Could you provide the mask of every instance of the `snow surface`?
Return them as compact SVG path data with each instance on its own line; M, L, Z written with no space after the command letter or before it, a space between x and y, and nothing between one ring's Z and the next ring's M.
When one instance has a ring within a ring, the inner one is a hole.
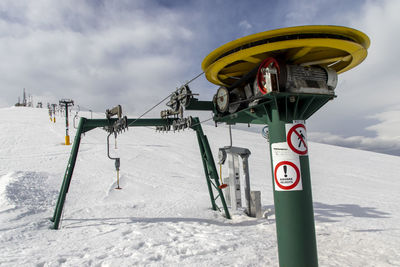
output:
M237 130L233 131L234 145L249 148L252 152L249 161L252 190L261 190L262 203L266 218L258 219L246 217L242 211L233 212L233 220L227 220L218 212L212 211L195 134L192 130L176 133L157 133L151 128L133 128L118 137L118 149L110 151L121 156L121 190L115 190L116 182L114 163L106 157L106 133L99 128L89 132L83 137L76 166L65 206L61 230L50 230L52 215L68 159L71 147L63 145L65 131L63 118L57 116L57 123L50 122L46 109L18 108L0 108L0 266L263 266L278 266L276 238L268 143L258 134ZM400 157L315 143L309 143L319 262L321 266L400 266ZM226 127L203 126L216 157L218 148L228 144L228 133ZM71 140L74 135L71 116Z

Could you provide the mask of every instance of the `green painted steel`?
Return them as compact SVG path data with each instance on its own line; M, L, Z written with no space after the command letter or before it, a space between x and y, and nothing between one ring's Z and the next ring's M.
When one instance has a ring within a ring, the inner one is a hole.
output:
M68 132L69 128L68 113L68 106L66 103L65 107L66 121L66 136L70 135L69 134Z
M207 110L211 111L215 110L215 109L214 105L212 101L200 101L194 98L192 99L191 99L190 103L186 108L185 106L185 110Z
M301 118L305 121L330 100L331 100L336 96L328 95L301 94L285 93L281 92L277 93L273 92L264 96L263 102L257 105L244 109L232 114L224 115L216 114L213 119L217 122L225 122L228 124L242 123L259 124L265 124L271 122L271 112L274 106L278 105L282 107L279 111L281 116L287 120L291 118Z
M208 170L207 161L206 155L202 144L202 140L198 131L196 131L196 133L199 145L200 153L204 170L205 174L206 181L208 189L213 210L217 210L217 207L215 202L214 195L212 188L212 185L210 179L210 174Z
M309 162L308 156L300 156L301 177L303 185L303 191L276 191L274 180L274 167L271 159L272 180L274 192L275 213L279 258L280 266L291 267L311 267L318 266L316 238L315 235L314 216L312 200L312 194L310 177ZM278 106L271 110L271 120L269 123L269 134L270 146L275 143L286 142L286 133L285 124L293 122L293 118L286 120L281 114Z
M60 222L63 209L66 197L67 192L68 192L73 172L75 166L76 160L78 154L80 143L82 130L86 120L85 118L81 118L77 129L70 156L60 191L54 214L51 220L53 223L54 221L53 228L58 230Z
M53 216L50 220L54 223L53 228L58 230L59 227L65 201L69 188L79 149L82 134L96 128L110 126L117 120L115 119L91 119L81 118L77 129L70 156L61 187L55 210ZM213 192L211 179L213 179L218 192L218 196L221 200L225 212L226 218L231 219L222 190L218 188L219 184L218 175L215 166L214 161L208 142L207 138L204 134L199 119L197 118L193 118L193 123L194 127L192 127L196 132L197 137L202 158L203 167L205 172L207 184L209 190L212 207L215 211L218 208L216 204ZM128 127L157 126L171 125L174 119L128 119Z
M172 125L172 123L174 119L144 119L142 118L138 119L132 118L127 120L128 127L132 127L151 126L159 126ZM114 118L110 118L112 119L91 119L86 121L83 129L83 133L99 127L104 127L114 125L112 124L118 120Z
M227 219L231 219L231 218L225 199L224 195L222 191L219 187L220 186L218 174L214 161L214 160L208 141L207 137L204 133L201 126L200 122L198 118L193 118L193 125L194 126L190 127L196 131L199 143L200 151L202 159L208 186L210 196L213 209L216 210L217 206L215 200L213 191L212 186L214 186L218 193L217 197L221 198L220 199Z

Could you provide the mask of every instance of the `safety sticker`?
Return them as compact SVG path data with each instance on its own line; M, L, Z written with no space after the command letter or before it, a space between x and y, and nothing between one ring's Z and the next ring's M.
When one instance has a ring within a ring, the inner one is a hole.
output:
M300 162L299 155L295 153L291 150L286 142L280 143L275 143L271 145L271 150L273 165L273 170L275 189L277 191L298 191L303 190L302 184Z
M286 130L287 142L291 150L295 153L301 155L307 155L308 151L307 139L306 130L304 123L295 123L291 124L286 124Z

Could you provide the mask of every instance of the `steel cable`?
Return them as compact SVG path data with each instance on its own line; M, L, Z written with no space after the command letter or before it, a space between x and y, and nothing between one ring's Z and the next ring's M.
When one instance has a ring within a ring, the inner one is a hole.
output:
M172 94L174 94L174 92L172 92L155 105L153 106L145 112L132 122L128 125L128 127L131 126L138 120L150 112L155 108L158 106L170 97L171 97ZM184 84L185 85L187 85L195 80L201 76L205 72L201 72L193 78Z

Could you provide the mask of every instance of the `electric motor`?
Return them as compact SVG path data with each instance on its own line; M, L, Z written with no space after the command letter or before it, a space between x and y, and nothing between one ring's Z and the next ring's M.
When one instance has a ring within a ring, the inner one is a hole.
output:
M332 69L321 66L307 66L279 63L273 58L268 58L261 63L254 83L253 89L254 95L264 94L276 91L283 92L302 93L325 94L333 94L337 84L337 73Z
M292 64L288 64L281 62L274 58L270 57L264 60L257 68L247 74L246 80L243 78L241 84L240 82L230 87L220 87L214 97L214 102L218 112L222 114L233 113L250 106L256 105L262 100L264 95L274 92L298 93L307 94L323 94L334 95L334 90L337 84L337 73L332 69L322 66L305 66Z

